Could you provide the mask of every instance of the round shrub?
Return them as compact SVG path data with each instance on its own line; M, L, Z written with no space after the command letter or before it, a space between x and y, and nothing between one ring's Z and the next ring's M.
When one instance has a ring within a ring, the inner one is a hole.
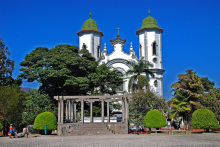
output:
M40 114L35 118L35 119L33 127L35 129L44 130L45 128L45 123L47 126L47 130L56 130L57 128L57 120L54 114L50 112L44 112Z
M199 109L197 110L193 113L191 122L191 126L196 129L218 129L219 127L219 125L214 113L211 111L207 109Z
M162 114L163 113L157 110L152 110L150 111L146 114L146 115L144 119L144 126L148 128L158 128L165 127L167 125L166 122L164 115Z

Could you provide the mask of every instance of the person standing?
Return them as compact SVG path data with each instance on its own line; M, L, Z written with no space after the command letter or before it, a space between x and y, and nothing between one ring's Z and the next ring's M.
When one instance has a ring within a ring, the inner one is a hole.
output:
M9 131L9 137L10 139L13 131L13 129L12 125L14 124L10 124Z

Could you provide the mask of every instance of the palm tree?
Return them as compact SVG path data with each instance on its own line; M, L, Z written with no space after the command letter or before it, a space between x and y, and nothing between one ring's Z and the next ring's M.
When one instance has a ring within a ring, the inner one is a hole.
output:
M146 61L145 62L143 57L137 62L133 61L129 61L126 63L130 65L134 68L129 70L125 73L127 74L125 75L134 74L129 80L129 84L128 85L129 93L131 88L132 90L133 91L138 89L139 90L143 89L143 87L149 87L149 85L147 77L143 75L141 75L142 73L149 74L153 77L154 77L153 71L152 73L149 69L149 67L153 67L153 65L148 62L147 64ZM136 83L137 80L137 85Z

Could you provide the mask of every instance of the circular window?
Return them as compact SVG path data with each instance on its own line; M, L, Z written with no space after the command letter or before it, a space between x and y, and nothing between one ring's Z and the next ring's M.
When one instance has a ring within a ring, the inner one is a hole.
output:
M157 63L157 58L153 58L153 62L156 63Z

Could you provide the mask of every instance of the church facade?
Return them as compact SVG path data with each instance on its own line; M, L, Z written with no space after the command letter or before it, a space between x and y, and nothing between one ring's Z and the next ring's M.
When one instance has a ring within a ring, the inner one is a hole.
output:
M124 44L127 40L120 38L119 33L116 39L110 40L110 41L114 49L115 50L111 53L109 55L106 46L106 42L104 45L103 51L101 52L102 39L103 33L99 31L95 20L91 19L91 12L90 14L90 18L84 22L81 31L76 34L79 36L79 50L86 48L97 60L101 60L100 64L106 64L107 66L111 66L118 70L118 74L123 74L125 82L121 86L117 92L120 95L123 91L128 92L128 84L129 80L132 75L125 76L127 71L133 68L127 64L127 61L133 61L137 63L138 59L133 49L132 42L130 44L129 55L123 51ZM156 19L150 16L150 11L148 11L149 16L144 19L142 25L140 29L135 32L139 37L139 46L136 48L139 48L139 58L144 58L145 62L150 62L153 66L150 70L154 73L154 77L152 77L143 73L149 80L150 87L157 95L163 96L163 74L165 70L163 69L162 52L162 37L163 29L159 28Z

